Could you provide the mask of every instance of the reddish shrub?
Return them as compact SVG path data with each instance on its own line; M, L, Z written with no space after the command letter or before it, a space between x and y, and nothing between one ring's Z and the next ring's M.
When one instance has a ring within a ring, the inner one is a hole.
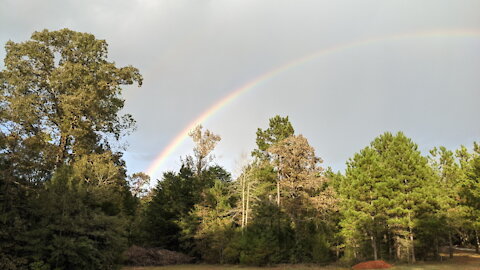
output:
M393 267L393 265L391 265L382 260L378 260L374 261L368 261L357 264L352 267L354 269L384 269Z

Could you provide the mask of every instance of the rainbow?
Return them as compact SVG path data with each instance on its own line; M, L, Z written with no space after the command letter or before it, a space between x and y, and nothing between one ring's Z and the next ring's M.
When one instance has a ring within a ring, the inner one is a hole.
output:
M224 107L243 94L251 90L260 84L280 74L317 58L323 56L362 46L374 44L382 42L393 41L416 38L449 37L480 37L480 30L474 29L453 29L451 30L440 30L421 32L408 33L384 36L377 37L341 44L326 48L320 50L289 62L264 73L250 81L235 89L215 103L190 123L181 131L175 137L161 152L154 160L147 169L146 173L151 176L155 174L165 161L175 150L179 146L188 138L188 133L198 125L204 122L213 115Z

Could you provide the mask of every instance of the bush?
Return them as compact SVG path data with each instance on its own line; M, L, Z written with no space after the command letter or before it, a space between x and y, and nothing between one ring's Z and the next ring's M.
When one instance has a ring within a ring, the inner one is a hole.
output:
M164 249L154 248L145 248L134 245L124 252L124 262L129 265L142 266L157 266L177 264L183 264L190 263L195 259L180 252L176 252Z

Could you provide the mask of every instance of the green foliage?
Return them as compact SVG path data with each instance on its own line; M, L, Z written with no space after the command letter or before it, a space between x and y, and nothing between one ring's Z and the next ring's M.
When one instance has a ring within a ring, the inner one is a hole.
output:
M342 201L342 210L344 217L341 223L342 227L342 233L348 248L353 249L354 257L360 256L367 239L371 244L375 258L382 253L379 238L387 234L393 241L387 241L387 248L395 249L395 258L415 260L413 241L418 224L425 214L434 213L439 210L439 188L433 184L435 178L432 170L428 165L427 160L417 149L417 145L400 132L395 135L386 133L378 137L372 142L370 147L365 148L347 163L346 176L342 178L338 188ZM361 237L365 234L369 237ZM363 256L367 256L364 252Z
M134 121L130 115L118 116L119 111L123 108L124 101L120 96L122 85L142 82L142 78L137 69L130 66L117 69L114 63L107 61L107 43L103 40L98 40L90 34L64 29L57 31L47 31L35 32L29 41L18 43L10 41L6 44L5 70L0 73L0 104L2 113L0 123L10 134L23 138L22 144L27 145L33 142L41 147L34 148L41 156L54 158L57 165L77 156L94 152L108 147L108 135L117 139L133 127ZM47 166L51 161L45 159L42 165Z
M193 236L195 240L195 248L203 260L209 262L223 263L226 261L224 252L233 234L233 221L232 216L234 212L232 210L236 199L232 195L229 182L225 182L220 180L216 180L213 186L205 191L200 202L196 204L191 214L196 217L198 221L198 225Z
M165 173L162 180L158 182L157 186L153 191L151 195L151 200L146 207L142 223L142 229L147 232L139 242L152 246L188 252L192 251L192 243L196 227L196 218L193 218L192 213L195 205L205 200L203 191L212 188L216 181L224 182L228 182L230 178L229 174L222 168L218 166L208 167L200 175L196 175L191 167L185 164L178 173L172 172Z
M89 34L64 29L57 31L47 31L35 32L29 41L18 43L10 41L6 44L5 70L0 71L0 268L8 269L114 269L119 262L120 253L126 246L126 216L134 213L134 203L125 179L125 165L121 158L121 153L112 153L109 145L112 139L118 139L132 130L134 122L130 115L118 115L125 101L120 97L122 85L141 84L142 78L137 69L132 67L117 68L114 63L107 60L107 43Z
M146 208L145 219L143 226L143 230L147 231L144 242L151 246L160 247L176 250L180 250L179 236L180 238L180 228L177 224L177 220L186 215L192 210L194 205L199 199L198 188L198 179L190 168L183 166L179 173L169 172L165 173L162 180L158 182L157 187L153 190L151 200Z
M478 253L480 246L479 234L480 228L480 147L476 142L474 145L474 152L467 155L461 150L457 153L462 158L460 161L464 175L461 186L460 193L462 200L460 204L464 212L465 221L464 225L472 232L467 232L468 235L474 235L475 247Z
M122 214L121 194L118 183L111 183L104 185L79 179L79 174L75 166L61 168L46 185L46 189L31 203L38 205L35 213L37 221L37 225L26 234L29 239L29 246L25 248L37 261L41 261L55 268L66 269L113 269L120 261L120 253L126 247L125 228L125 220ZM103 166L97 163L97 167Z
M232 241L231 245L237 246L238 250L238 257L237 261L242 264L253 265L266 265L280 263L290 262L293 254L294 246L294 233L291 219L279 209L277 205L272 202L267 201L263 201L254 209L254 213L251 226L250 224L244 232L239 231L236 238Z
M311 257L312 261L318 263L324 263L329 262L332 260L331 251L331 245L328 240L328 236L324 233L318 232L311 239L311 244L310 242L312 252Z
M266 152L269 147L289 137L294 134L294 130L288 118L277 115L269 120L269 126L267 129L263 130L259 128L256 133L257 137L256 142L258 148L252 152L252 156L256 157L260 159L268 159L269 157L268 153Z
M34 211L29 201L32 195L35 195L36 190L23 181L16 179L15 180L7 178L3 169L0 178L0 269L22 269L22 266L28 263L28 259L21 249L21 245L27 244L23 238L25 233L31 226L30 216Z
M306 262L323 263L331 261L332 257L331 246L329 239L332 233L325 224L319 221L317 225L311 222L301 223L302 227L294 223L290 216L280 209L275 202L267 200L262 200L254 207L252 221L244 230L237 229L224 252L225 256L225 262L232 263L239 263L249 265L268 265L280 263L291 263Z

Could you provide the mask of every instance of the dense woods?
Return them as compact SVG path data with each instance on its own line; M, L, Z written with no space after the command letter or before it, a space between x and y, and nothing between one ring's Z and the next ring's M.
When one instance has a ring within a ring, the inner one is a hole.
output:
M0 269L116 269L123 263L122 253L130 246L157 247L187 254L202 262L256 265L284 263L328 263L336 261L347 264L369 259L380 259L410 262L439 259L441 247L448 247L452 257L453 245L475 248L479 253L480 207L480 144L451 150L441 146L422 154L415 143L402 132L381 134L347 161L345 172L334 172L324 166L322 159L304 136L296 132L288 117L276 116L256 132L256 147L238 175L233 177L212 154L221 136L200 126L189 133L195 145L191 155L182 158L182 164L178 171L165 172L152 190L148 190L149 176L140 172L128 176L118 141L133 130L136 124L131 115L119 115L125 101L121 97L121 86L142 83L142 77L135 67L118 67L107 59L107 43L90 34L64 30L35 32L30 40L20 43L10 42L6 44L5 68L0 73Z

